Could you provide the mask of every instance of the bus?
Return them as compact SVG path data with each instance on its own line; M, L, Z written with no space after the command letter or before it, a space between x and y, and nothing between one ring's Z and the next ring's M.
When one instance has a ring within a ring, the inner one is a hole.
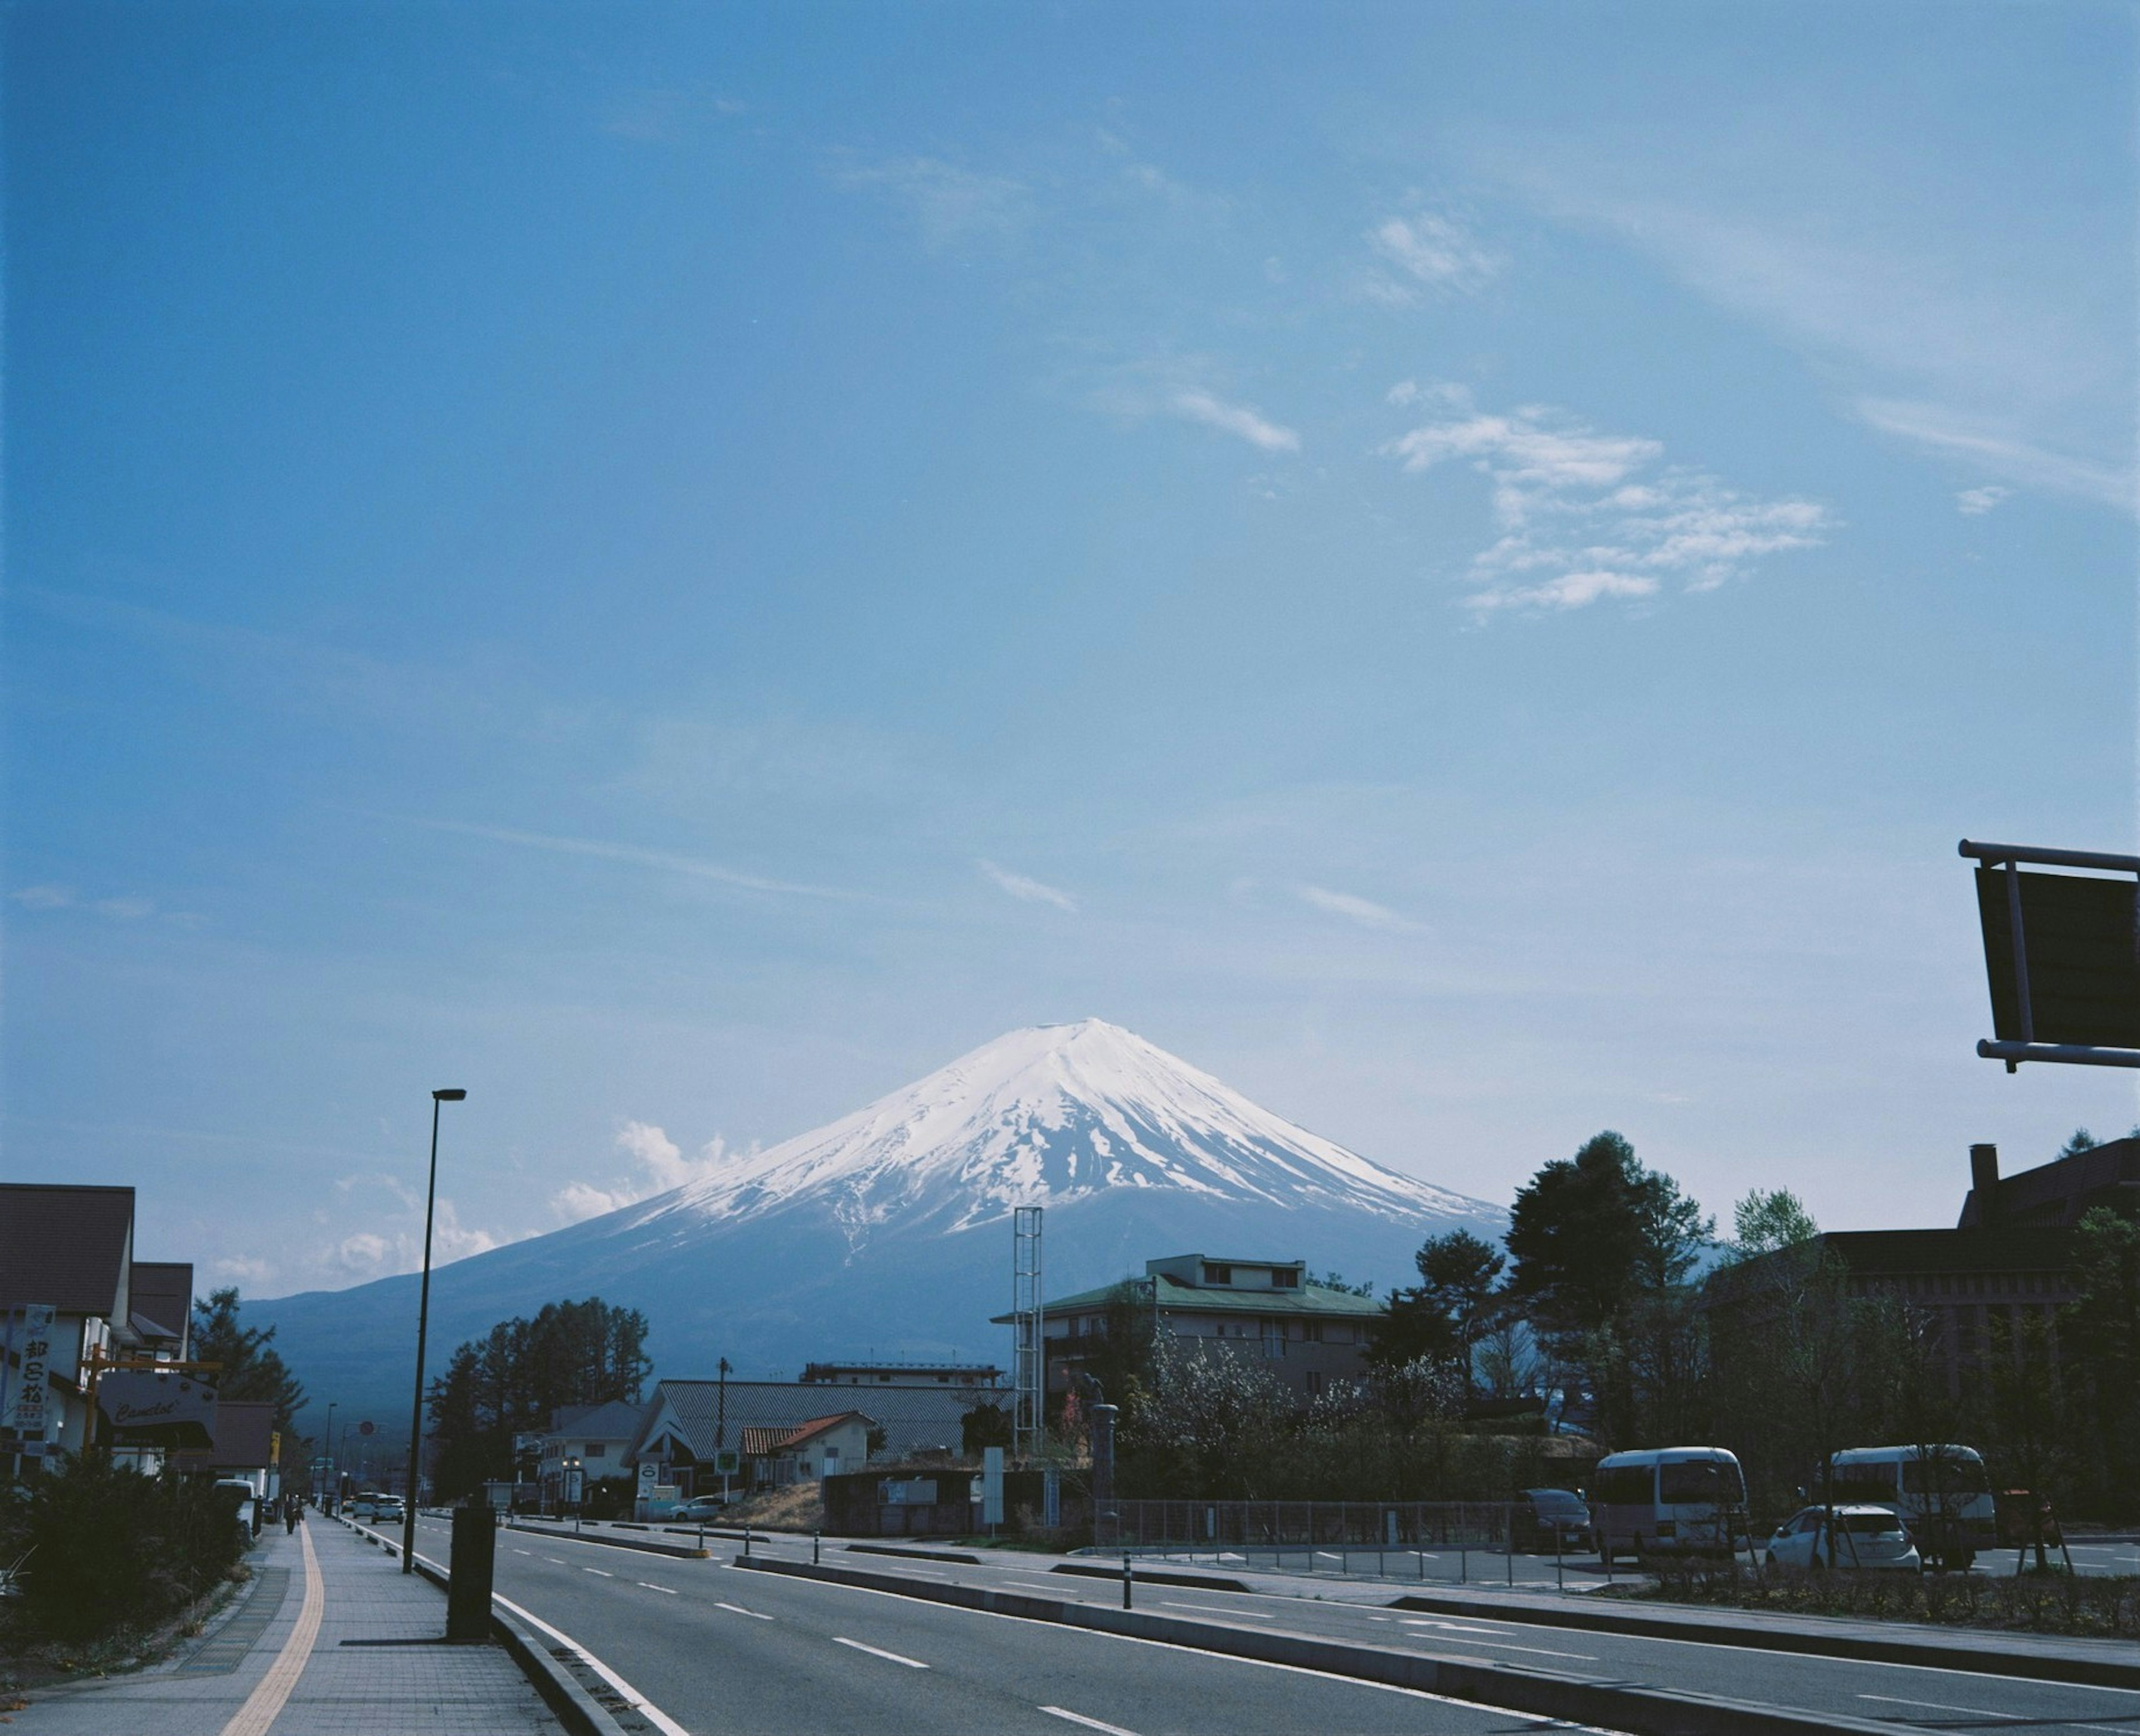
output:
M1745 1485L1735 1454L1721 1448L1691 1446L1617 1453L1599 1459L1592 1474L1587 1494L1601 1556L1608 1567L1616 1555L1647 1557L1664 1555L1731 1554L1745 1530Z
M1995 1505L1985 1468L1978 1452L1965 1445L1942 1444L1850 1449L1832 1454L1828 1461L1829 1483L1812 1491L1813 1498L1839 1503L1873 1504L1887 1507L1902 1518L1926 1563L1966 1572L1980 1550L1995 1547L1998 1537Z

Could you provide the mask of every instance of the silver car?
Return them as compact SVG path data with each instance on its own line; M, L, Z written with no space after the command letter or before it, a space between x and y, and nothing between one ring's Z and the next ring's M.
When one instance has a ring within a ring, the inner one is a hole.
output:
M1769 1541L1765 1558L1768 1567L1804 1569L1817 1566L1915 1572L1922 1571L1920 1555L1902 1518L1890 1508L1868 1504L1838 1504L1832 1508L1806 1507L1779 1528ZM1825 1515L1833 1513L1833 1531L1824 1523Z

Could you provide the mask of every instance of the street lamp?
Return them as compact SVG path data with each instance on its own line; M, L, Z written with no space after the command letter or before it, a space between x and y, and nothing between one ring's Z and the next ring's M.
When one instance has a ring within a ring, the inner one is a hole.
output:
M439 1111L443 1102L464 1101L467 1094L464 1089L441 1089L432 1091L434 1105L418 1336L401 1567L404 1573L414 1572L417 1505L420 1477L425 1362L434 1217Z

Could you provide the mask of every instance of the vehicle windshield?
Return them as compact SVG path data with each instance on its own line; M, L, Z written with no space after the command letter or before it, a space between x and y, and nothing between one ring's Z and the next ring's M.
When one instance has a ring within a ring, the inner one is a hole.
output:
M1725 1461L1707 1459L1665 1463L1660 1469L1659 1501L1664 1504L1722 1504L1743 1503L1745 1497L1743 1482L1736 1466Z

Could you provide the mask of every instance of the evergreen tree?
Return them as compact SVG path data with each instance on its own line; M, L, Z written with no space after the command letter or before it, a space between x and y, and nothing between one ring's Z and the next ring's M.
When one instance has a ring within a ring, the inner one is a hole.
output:
M221 1399L270 1402L275 1406L273 1427L294 1441L293 1419L307 1402L303 1387L272 1346L276 1328L246 1328L240 1321L240 1296L235 1286L212 1291L207 1298L194 1300L193 1358L223 1365L210 1377Z

